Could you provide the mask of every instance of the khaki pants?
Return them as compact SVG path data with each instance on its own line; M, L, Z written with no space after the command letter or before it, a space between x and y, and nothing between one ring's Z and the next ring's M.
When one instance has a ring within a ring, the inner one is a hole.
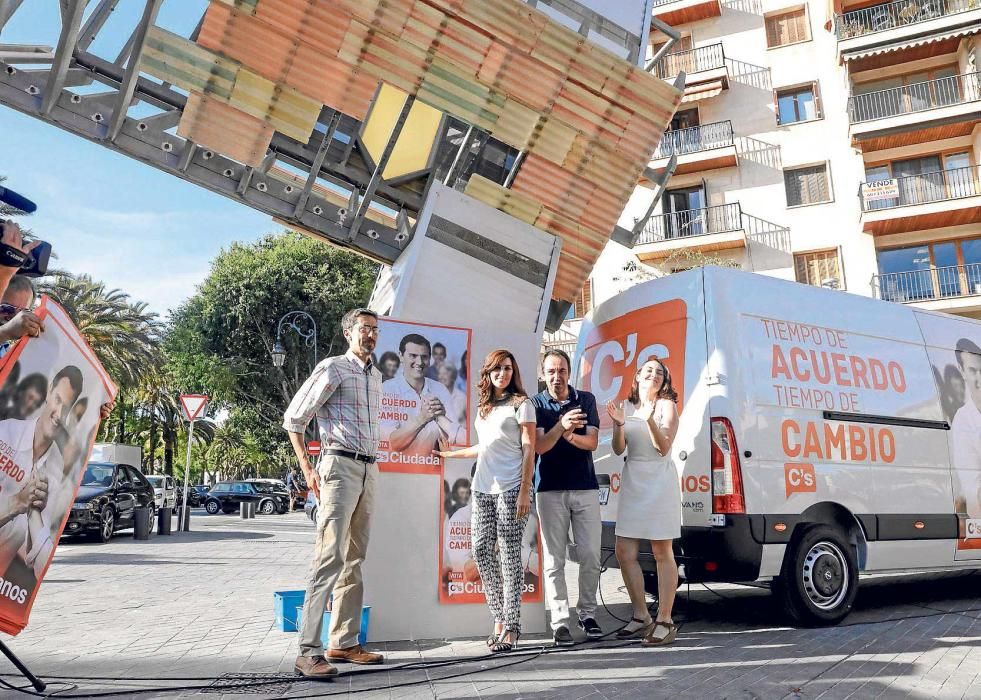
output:
M553 630L570 625L569 603L565 575L565 567L570 525L579 563L579 597L576 605L579 619L594 618L596 613L597 593L601 568L600 556L602 525L598 490L540 491L537 495L537 506L542 536L545 595L550 612L550 622Z
M333 592L330 632L330 648L345 649L358 644L363 600L362 566L368 545L370 521L378 478L377 465L337 456L325 456L319 464L320 496L317 511L317 532L310 577L304 604L303 627L300 633L300 654L304 656L324 655L321 639L324 611Z

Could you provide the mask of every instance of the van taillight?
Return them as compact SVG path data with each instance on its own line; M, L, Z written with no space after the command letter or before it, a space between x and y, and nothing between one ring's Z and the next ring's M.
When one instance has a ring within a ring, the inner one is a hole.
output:
M715 417L711 418L711 461L713 496L713 513L745 513L745 502L743 490L740 459L732 426L728 418Z

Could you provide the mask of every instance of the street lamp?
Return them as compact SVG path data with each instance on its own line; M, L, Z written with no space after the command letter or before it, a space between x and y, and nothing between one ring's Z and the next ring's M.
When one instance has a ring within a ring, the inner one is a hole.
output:
M284 324L302 338L307 346L313 349L314 366L317 362L317 329L316 322L310 314L304 311L295 310L287 313L279 320L275 342L271 352L271 357L275 367L282 368L286 357L286 351L282 341L282 333ZM305 328L308 323L309 327Z

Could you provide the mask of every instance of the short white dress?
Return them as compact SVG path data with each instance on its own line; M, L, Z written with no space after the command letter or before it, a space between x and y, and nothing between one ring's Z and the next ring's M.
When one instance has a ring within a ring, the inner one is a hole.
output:
M678 473L669 456L661 456L654 444L645 421L635 415L625 417L626 462L623 470L621 488L619 492L617 518L615 532L617 536L649 540L668 540L680 537L682 513L680 481ZM659 426L663 426L663 404L668 399L660 399L656 407L654 417Z

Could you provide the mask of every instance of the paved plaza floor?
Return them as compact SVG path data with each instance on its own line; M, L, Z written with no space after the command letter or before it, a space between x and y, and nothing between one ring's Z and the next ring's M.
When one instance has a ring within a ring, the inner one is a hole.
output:
M195 515L192 533L135 542L127 532L107 544L63 541L37 599L30 626L8 645L61 696L120 697L272 698L353 696L368 698L788 698L981 698L981 574L935 574L903 579L885 577L863 582L853 615L834 628L804 629L790 628L766 590L741 586L681 587L675 618L685 623L674 646L653 650L613 640L554 651L543 636L523 640L518 653L491 658L481 639L373 645L389 657L386 667L359 669L341 666L342 674L331 683L302 682L291 675L298 635L275 630L272 591L304 587L314 528L302 513L243 521L234 516L207 516ZM630 615L618 570L603 573L601 591L608 608L598 617L606 630ZM0 657L4 681L25 684ZM27 697L5 688L0 697ZM259 685L235 687L245 679Z

